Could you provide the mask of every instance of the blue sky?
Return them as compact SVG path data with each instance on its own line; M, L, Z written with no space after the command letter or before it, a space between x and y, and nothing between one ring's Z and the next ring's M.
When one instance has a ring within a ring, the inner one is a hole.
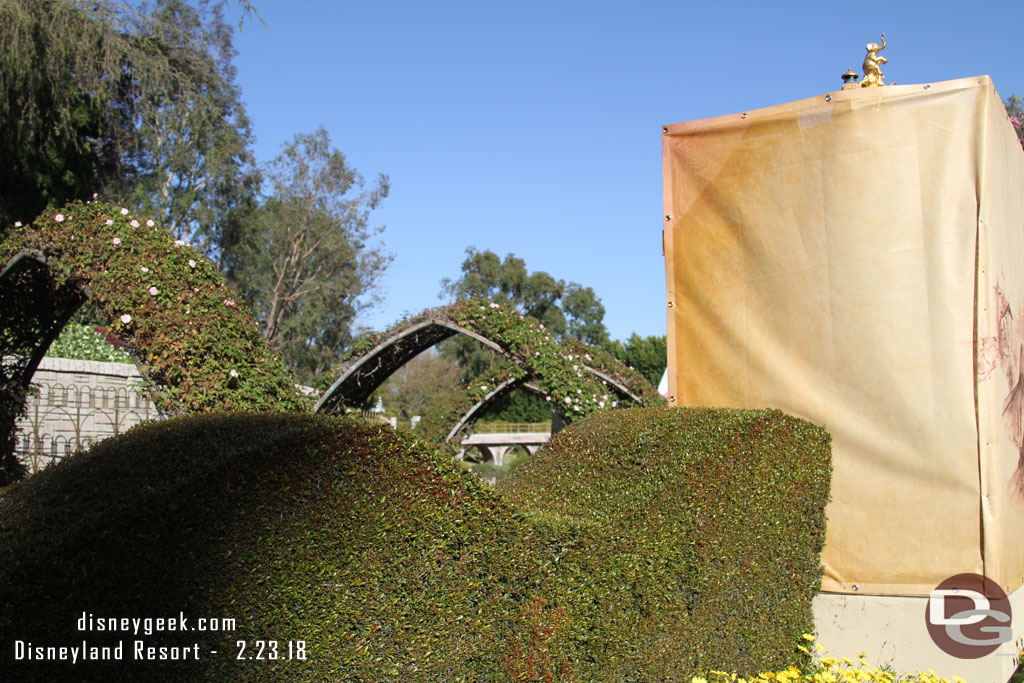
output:
M605 322L613 338L665 334L665 276L661 245L661 125L774 105L839 89L843 71L860 68L865 45L886 32L886 82L922 83L989 74L1002 95L1024 94L1020 40L1024 3L633 2L401 2L397 1L323 2L261 0L255 4L267 26L251 21L236 38L238 81L256 136L255 152L260 163L270 161L293 135L325 126L338 150L370 181L380 172L390 175L391 193L372 219L387 226L380 238L395 258L381 284L384 302L359 322L379 330L405 315L439 304L440 279L457 276L468 246L521 256L529 268L592 287L606 306Z

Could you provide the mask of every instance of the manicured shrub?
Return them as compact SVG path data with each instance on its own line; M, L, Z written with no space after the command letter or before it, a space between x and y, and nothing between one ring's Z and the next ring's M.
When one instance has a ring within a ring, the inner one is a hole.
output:
M830 465L826 431L775 411L648 409L609 411L576 422L521 466L507 487L492 490L449 458L408 434L346 418L305 415L212 413L139 426L0 492L0 642L5 643L0 668L19 680L476 680L617 681L682 680L716 669L747 673L809 664L798 648L801 634L811 630L810 600L816 590ZM126 633L77 628L83 613L100 619L173 617L235 619L231 631ZM62 662L13 661L15 640L37 647L79 646L82 641L101 647L124 641L124 661ZM156 647L199 647L199 662L134 661L134 640ZM276 641L277 660L245 659L260 652L258 641Z
M500 488L527 517L563 539L565 551L547 589L567 607L570 618L564 641L579 658L573 664L585 680L678 680L715 669L750 673L808 663L798 646L802 634L814 629L810 602L820 586L820 559L830 478L829 436L825 430L777 411L645 408L604 412L571 424L524 464Z
M548 663L542 650L557 637L546 629L547 615L558 607L540 602L539 587L550 567L551 544L471 474L400 432L347 419L307 416L209 414L146 425L99 444L7 490L0 499L0 636L4 646L0 668L20 680L384 680L492 680L506 670L566 673L559 663ZM83 611L98 617L152 617L186 615L193 627L200 617L235 618L238 628L231 632L161 632L149 635L76 630ZM38 646L125 643L125 661L90 663L11 661L15 639ZM138 638L158 647L200 644L200 662L131 662L131 643ZM279 656L287 654L287 641L304 641L306 661L238 661L237 640L247 641L245 655L257 653L256 640L277 640ZM507 661L509 643L516 643L522 656Z

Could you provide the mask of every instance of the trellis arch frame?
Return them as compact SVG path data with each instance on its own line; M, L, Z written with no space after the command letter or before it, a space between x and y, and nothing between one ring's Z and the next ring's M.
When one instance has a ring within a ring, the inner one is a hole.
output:
M0 243L0 263L5 264L0 281L0 322L6 332L0 345L2 418L11 434L13 414L40 359L77 307L88 298L132 356L158 409L165 414L180 414L217 409L246 410L302 410L305 406L280 358L267 345L251 315L224 280L216 265L149 219L122 208L99 202L74 202L60 209L48 209L29 225L16 225Z

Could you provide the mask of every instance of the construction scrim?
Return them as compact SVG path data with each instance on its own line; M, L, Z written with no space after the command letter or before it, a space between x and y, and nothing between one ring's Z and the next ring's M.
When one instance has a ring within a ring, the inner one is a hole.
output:
M833 436L834 474L823 563L825 591L921 595L955 573L985 573L1009 592L1024 584L1024 390L1024 155L991 79L980 77L931 84L855 89L746 113L666 126L664 137L664 189L670 394L673 405L778 408L828 427Z

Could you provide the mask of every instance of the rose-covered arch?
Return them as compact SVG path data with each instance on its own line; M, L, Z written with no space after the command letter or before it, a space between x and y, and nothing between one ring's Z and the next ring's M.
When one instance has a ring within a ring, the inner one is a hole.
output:
M0 245L0 372L0 438L6 436L12 449L14 424L30 380L40 360L72 314L89 299L130 354L147 382L152 399L163 414L174 415L217 409L248 410L301 410L304 405L280 358L267 346L250 313L239 303L214 264L152 221L119 207L95 202L75 202L59 210L48 209L32 225L14 225Z
M545 397L566 422L624 402L642 405L658 405L663 400L652 385L638 373L627 368L611 355L577 341L556 342L538 321L523 316L509 306L481 299L474 299L427 311L384 332L359 340L337 369L338 379L321 395L315 410L326 412L337 412L363 404L390 375L418 354L457 333L469 336L502 355L507 360L483 376L473 380L460 397L420 423L418 430L436 441L453 441L497 400L508 391L521 387Z
M422 419L417 427L417 432L425 438L446 443L458 443L475 422L508 392L521 389L544 397L544 392L515 365L507 362L498 365L471 382L447 405ZM569 339L559 343L569 360L582 359L597 376L615 378L615 384L608 383L609 388L620 386L628 387L629 393L613 389L610 393L602 394L597 406L599 410L610 409L625 405L637 405L650 406L665 405L665 399L649 381L637 372L626 366L609 353L574 339Z

